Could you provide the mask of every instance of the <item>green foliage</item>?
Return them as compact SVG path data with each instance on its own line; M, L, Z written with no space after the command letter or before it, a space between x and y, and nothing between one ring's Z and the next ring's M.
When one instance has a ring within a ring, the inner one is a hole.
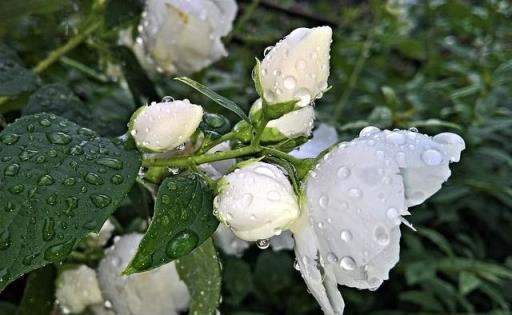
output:
M140 0L108 0L105 11L105 25L109 28L120 26L134 20L139 17L144 7L144 2Z
M35 89L37 77L33 72L25 68L22 62L13 50L12 50L4 44L0 44L0 96L12 96L20 94L24 92L28 92Z
M50 265L32 272L28 277L27 283L20 306L17 311L16 315L33 315L36 309L38 315L49 315L52 313L54 304L55 280L57 276L56 268Z
M213 214L213 190L201 175L193 173L183 173L176 176L166 178L160 185L155 206L155 213L152 222L143 238L133 259L123 273L128 274L149 270L189 254L209 238L216 229L219 223Z
M221 273L220 266L216 251L211 237L189 254L177 260L177 269L181 279L185 282L189 290L191 297L190 314L197 315L215 315L221 298Z
M117 207L126 195L133 184L140 164L139 154L126 143L115 142L98 136L94 131L79 126L63 118L50 114L38 114L23 117L0 132L0 151L2 158L0 165L0 192L1 208L5 211L1 221L1 249L0 254L1 288L24 273L53 262L58 262L66 258L78 241L90 232L99 230L104 222Z

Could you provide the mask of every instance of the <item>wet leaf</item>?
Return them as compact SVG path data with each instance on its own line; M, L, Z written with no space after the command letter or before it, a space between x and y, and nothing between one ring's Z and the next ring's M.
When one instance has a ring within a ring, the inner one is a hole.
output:
M28 280L23 294L23 298L17 311L16 315L33 315L36 309L38 315L49 315L52 313L54 304L55 280L57 275L55 268L51 265L34 271L28 276Z
M25 92L30 92L36 88L37 76L31 71L25 68L21 60L12 49L5 45L0 43L0 96L15 96Z

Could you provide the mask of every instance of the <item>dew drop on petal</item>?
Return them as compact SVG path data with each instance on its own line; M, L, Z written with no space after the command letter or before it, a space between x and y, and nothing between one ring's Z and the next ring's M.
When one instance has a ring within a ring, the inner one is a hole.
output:
M268 248L270 245L270 241L267 239L261 239L256 241L256 244L258 248L263 250Z
M345 229L343 230L342 230L340 235L342 240L346 242L350 242L353 238L353 236L351 232L349 230Z
M353 271L356 267L356 263L354 259L352 257L348 256L345 256L341 258L340 263L340 267L348 271Z
M439 165L442 161L442 155L438 150L434 149L427 149L422 153L421 157L424 163L430 166L435 166Z

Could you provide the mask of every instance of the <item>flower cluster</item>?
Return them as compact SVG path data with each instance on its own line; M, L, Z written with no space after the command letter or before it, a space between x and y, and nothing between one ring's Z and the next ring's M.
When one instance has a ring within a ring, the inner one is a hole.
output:
M297 28L266 52L263 60L255 66L254 78L259 97L254 103L249 114L249 120L238 123L230 138L225 136L207 151L209 164L202 165L201 169L217 181L214 214L224 226L218 229L216 238L228 253L240 255L248 245L245 241L256 241L262 249L271 244L291 244L294 248L299 269L310 291L318 301L326 315L343 314L344 302L338 289L338 284L361 289L377 289L389 276L389 271L399 260L400 224L414 228L404 217L410 215L408 207L418 205L437 192L450 175L449 163L459 161L461 152L465 147L464 140L454 133L442 133L432 137L420 133L416 130L381 130L376 127L365 127L356 139L336 145L336 130L322 125L313 134L313 139L299 147L295 146L282 151L260 145L271 143L278 145L300 137L311 137L315 120L314 103L328 89L329 55L332 33L330 27ZM206 139L196 134L204 114L202 108L184 100L158 103L142 107L133 117L130 124L131 133L141 151L162 153L170 152L191 139ZM295 167L295 171L263 156L238 162L230 156L225 162L214 161L215 152L229 150L234 141L239 148L249 141L248 148L260 153L273 150L268 156L275 158L282 156ZM113 293L116 281L103 282ZM165 54L154 57L165 61ZM226 242L233 244L233 248L225 247ZM277 245L276 248L290 247Z

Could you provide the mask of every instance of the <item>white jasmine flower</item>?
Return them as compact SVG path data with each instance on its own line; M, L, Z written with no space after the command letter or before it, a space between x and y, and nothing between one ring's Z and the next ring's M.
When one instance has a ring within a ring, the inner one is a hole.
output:
M312 130L314 126L315 114L314 110L312 106L307 106L285 114L279 118L268 122L261 137L261 141L279 141L288 138L295 138L301 136L307 137L311 135ZM254 102L249 113L253 116L258 112L261 111L262 105L262 101L261 98Z
M103 225L99 232L97 233L89 233L89 234L86 239L86 242L89 246L94 247L103 247L108 241L111 237L113 232L115 229L114 225L111 222L109 218Z
M150 271L122 277L121 273L133 257L142 238L141 234L129 234L119 238L111 248L107 250L105 255L98 268L99 284L104 296L112 305L113 310L118 314L129 315L143 315L147 314L158 315L175 315L188 308L190 297L186 285L179 279L174 262L169 263Z
M295 246L295 242L291 231L284 231L279 235L273 236L270 240L270 245L273 251L289 250L293 250L294 246Z
M269 238L280 233L287 228L289 224L297 218L299 214L297 199L290 183L285 174L277 167L271 164L260 162L253 162L225 176L219 184L219 193L214 200L215 214L220 221L230 227L235 234L243 240L252 241Z
M248 242L241 239L236 236L228 227L221 223L218 228L214 234L215 244L220 247L225 254L240 257L242 256L246 249L248 249L250 245Z
M311 28L299 28L294 30L271 49L265 56L261 64L259 76L265 100L271 104L286 102L297 99L301 107L308 105L317 98L321 97L323 92L329 87L327 81L329 73L330 45L332 41L332 29L326 26Z
M321 152L327 149L337 143L337 133L336 128L322 123L313 131L313 136L310 140L299 147L290 153L293 156L299 158L314 158L318 156Z
M237 10L236 0L147 0L145 10L141 24L141 39L147 51L159 69L172 74L189 74L200 70L227 55L226 51L221 41L221 37L227 35L231 30Z
M197 129L201 121L203 113L202 106L191 104L188 99L168 102L154 103L142 107L133 114L130 123L130 131L136 142L137 146L142 150L152 152L160 152L171 151L188 140Z
M223 160L210 163L206 163L199 166L204 171L211 177L216 180L226 174L228 170L236 163L236 159L226 159L228 160ZM232 149L228 141L226 141L217 145L210 149L207 153L223 152Z
M342 143L324 157L306 179L301 217L292 228L295 238L297 259L302 274L311 292L319 302L325 314L343 314L344 302L337 288L337 284L363 289L376 289L387 279L390 270L399 260L400 222L408 223L401 217L409 214L407 207L419 204L436 192L450 175L449 163L458 161L465 146L462 138L450 132L431 137L411 131L382 131L374 127L368 127L361 130L360 137L348 143Z
M56 298L63 311L69 313L82 313L88 306L104 302L100 291L95 271L85 265L81 265L74 269L68 269L60 273L56 281Z

